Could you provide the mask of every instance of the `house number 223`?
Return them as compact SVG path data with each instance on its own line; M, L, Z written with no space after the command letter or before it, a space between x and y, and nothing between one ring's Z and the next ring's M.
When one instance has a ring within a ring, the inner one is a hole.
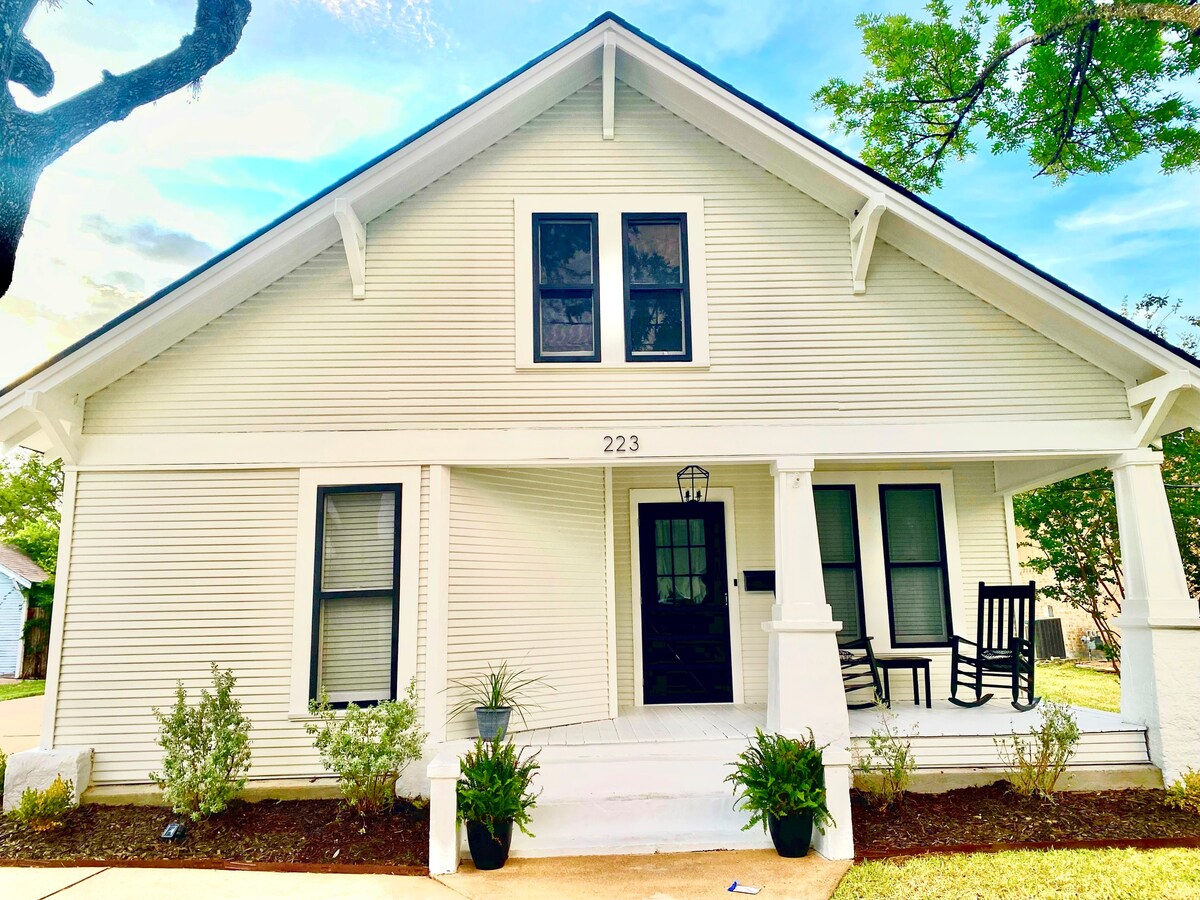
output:
M627 436L621 435L606 435L603 437L604 445L604 452L614 452L618 453L631 452L638 452L639 448L638 435L631 435Z

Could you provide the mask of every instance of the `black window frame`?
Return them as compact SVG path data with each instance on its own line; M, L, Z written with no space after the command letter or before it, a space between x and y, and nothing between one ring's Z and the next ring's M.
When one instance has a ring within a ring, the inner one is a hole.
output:
M540 212L532 214L533 279L533 362L538 363L599 363L602 358L599 264L599 213L558 213ZM542 290L584 292L588 288L578 285L542 285L541 279L540 237L542 224L572 223L587 222L591 225L593 336L593 352L589 354L562 354L544 355L541 348L542 308Z
M868 637L866 617L860 536L858 517L857 492L854 484L825 484L813 486L814 492L825 491L848 491L850 500L850 511L852 536L855 560L851 563L841 562L828 563L822 558L822 568L854 569L856 578L859 633L858 638ZM841 639L842 631L838 631L839 639Z
M392 492L395 496L393 531L392 612L391 619L392 635L388 701L397 699L397 669L398 665L401 559L401 537L403 485L399 483L362 484L318 486L317 493L313 578L313 600L309 693L309 700L318 700L320 689L319 678L321 635L321 611L323 602L360 597L379 597L389 593L378 589L366 589L327 591L322 589L325 509L327 496L339 494ZM366 699L355 701L330 701L330 707L343 710L352 702L359 707L378 705L379 699Z
M669 213L621 213L621 233L623 288L623 307L625 342L625 361L631 363L679 362L692 362L694 350L690 296L690 268L688 254L687 214L683 212ZM630 256L627 236L629 225L641 222L669 222L679 224L681 245L681 278L684 351L680 353L635 353L632 344L632 330L630 326L631 294L641 290L675 289L676 285L633 285L630 276Z
M943 496L941 483L913 483L909 484L879 484L880 519L882 531L883 553L889 624L889 635L892 648L949 647L954 633L952 603L950 586ZM890 557L886 495L890 491L911 491L930 490L934 493L943 595L946 639L942 641L901 642L897 641L893 597L892 570L900 568L934 568L936 564L928 562L893 562Z

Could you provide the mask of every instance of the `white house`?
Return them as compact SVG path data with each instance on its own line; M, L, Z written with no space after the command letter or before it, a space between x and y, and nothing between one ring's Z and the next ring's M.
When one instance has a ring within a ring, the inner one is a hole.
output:
M608 14L509 77L59 355L0 393L0 440L63 457L67 484L42 748L93 748L92 795L143 783L159 760L151 707L168 703L176 680L202 685L211 660L234 670L253 727L253 778L297 781L322 774L305 727L307 701L321 685L340 701L389 698L415 677L430 737L433 867L454 865L453 760L470 724L447 720L450 681L506 659L550 683L519 740L545 747L536 840L516 844L515 853L763 844L762 833L741 833L722 776L754 724L827 742L827 779L837 825L819 846L833 858L852 853L848 792L851 742L871 721L846 711L835 637L868 633L881 656L915 653L933 660L933 706L916 747L922 767L947 774L997 766L992 736L1023 725L1001 698L976 711L947 706L948 637L974 634L976 584L1017 580L1011 494L1104 465L1114 471L1127 580L1123 714L1086 716L1079 763L1106 771L1155 765L1169 777L1199 760L1200 616L1186 588L1153 444L1164 433L1200 422L1200 363L1082 296ZM711 473L706 503L681 504L676 473L693 464ZM753 574L775 570L774 593Z
M24 646L24 629L28 608L28 600L26 592L33 584L45 581L48 575L21 551L11 546L0 544L0 677L20 677L23 668Z

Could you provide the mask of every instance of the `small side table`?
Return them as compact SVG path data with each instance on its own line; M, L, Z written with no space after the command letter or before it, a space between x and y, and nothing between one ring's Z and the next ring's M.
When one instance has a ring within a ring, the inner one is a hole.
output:
M924 670L925 704L927 708L931 708L931 692L930 659L922 657L876 657L876 663L883 675L884 697L886 705L891 706L891 698L889 674L891 670L911 670L914 699L914 705L920 705L920 693L918 683L918 672Z

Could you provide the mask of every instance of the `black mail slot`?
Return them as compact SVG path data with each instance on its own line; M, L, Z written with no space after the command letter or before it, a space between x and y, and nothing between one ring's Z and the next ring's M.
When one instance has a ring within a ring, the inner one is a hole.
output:
M774 592L776 583L775 570L745 570L743 573L744 579L743 589L747 591Z

